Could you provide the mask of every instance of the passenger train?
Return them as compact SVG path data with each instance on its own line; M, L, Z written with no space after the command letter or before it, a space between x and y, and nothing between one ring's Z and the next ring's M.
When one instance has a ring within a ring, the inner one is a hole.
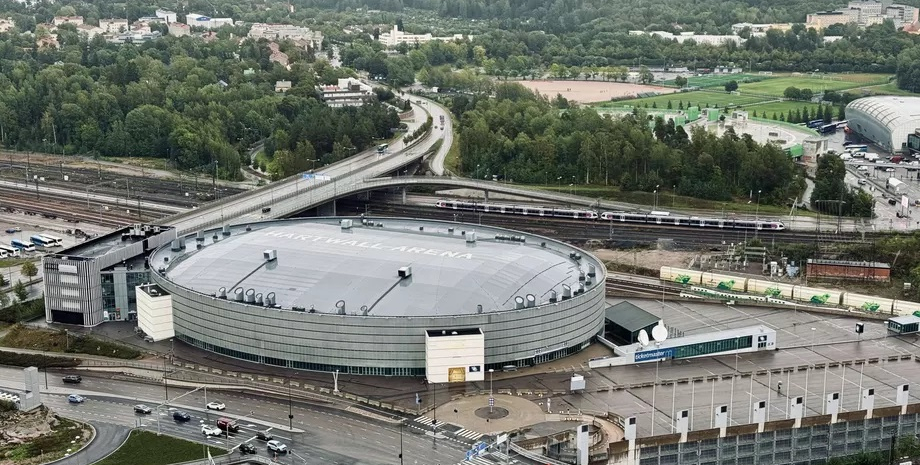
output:
M615 222L649 224L668 226L727 229L783 231L785 227L784 222L773 220L757 220L734 218L709 218L672 215L668 212L653 211L648 213L620 212L604 212L600 214L593 210L569 209L549 207L522 205L507 205L454 200L439 200L436 204L437 208L502 214L582 219L588 220L599 219Z

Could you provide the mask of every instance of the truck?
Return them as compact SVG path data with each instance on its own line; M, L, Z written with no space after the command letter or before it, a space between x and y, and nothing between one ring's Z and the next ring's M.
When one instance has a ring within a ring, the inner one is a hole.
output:
M904 185L904 182L899 180L895 178L888 178L886 184L888 188L896 192L900 192Z
M904 157L902 156L894 156L890 158L890 161L893 163L901 163L904 159Z
M866 160L871 162L875 162L879 159L879 155L875 153L867 152L864 156Z

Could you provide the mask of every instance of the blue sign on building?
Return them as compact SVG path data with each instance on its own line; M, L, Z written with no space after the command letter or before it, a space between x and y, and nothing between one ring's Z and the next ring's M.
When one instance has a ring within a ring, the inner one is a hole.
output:
M638 362L650 360L672 358L674 357L674 348L667 348L665 349L659 349L636 352L634 354L634 361Z

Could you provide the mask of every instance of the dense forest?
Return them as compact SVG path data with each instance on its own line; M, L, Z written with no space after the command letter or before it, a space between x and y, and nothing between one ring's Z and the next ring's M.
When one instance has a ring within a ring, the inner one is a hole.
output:
M324 60L312 64L309 56L302 56L289 70L268 60L269 50L265 41L246 40L240 44L224 30L219 38L207 42L195 37L167 37L137 46L108 44L100 36L89 42L68 24L58 29L60 48L32 51L33 37L16 34L0 34L0 135L4 144L18 149L111 156L166 157L175 168L189 169L217 164L220 177L235 179L250 144L281 130L289 134L278 147L292 150L306 140L312 151L323 160L335 159L372 145L375 139L389 137L390 129L399 125L396 112L376 103L360 109L329 108L316 99L315 84L328 83L351 72L346 69L332 69ZM293 89L283 96L273 91L276 80L292 80ZM293 44L281 44L295 55Z
M728 200L761 191L761 202L782 204L800 196L805 182L786 153L775 145L759 145L746 135L738 136L729 130L723 137L717 137L701 128L694 128L691 138L682 128L658 118L652 125L644 112L638 111L624 118L613 119L601 116L589 109L559 109L566 104L560 99L550 102L514 82L496 85L495 98L453 98L452 111L459 117L460 151L464 171L476 177L498 176L516 182L547 184L592 183L618 186L624 190L653 190L658 186L672 188L679 194L717 200Z

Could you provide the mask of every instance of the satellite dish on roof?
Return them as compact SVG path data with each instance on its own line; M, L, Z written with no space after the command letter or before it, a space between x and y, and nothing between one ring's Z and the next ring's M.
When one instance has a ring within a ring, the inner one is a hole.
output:
M640 344L644 347L648 345L650 341L648 333L643 329L639 331L638 339Z
M668 332L666 327L664 325L662 320L659 320L659 322L652 330L652 335L653 339L657 342L662 342L666 340L668 336Z

